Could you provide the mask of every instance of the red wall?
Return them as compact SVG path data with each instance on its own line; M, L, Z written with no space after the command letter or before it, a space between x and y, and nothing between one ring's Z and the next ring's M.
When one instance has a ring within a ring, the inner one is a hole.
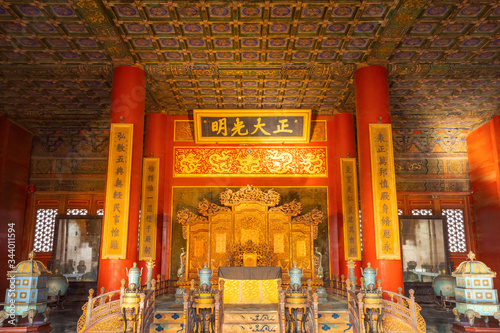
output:
M239 186L243 187L247 185L260 186L328 186L329 203L333 201L335 197L333 193L336 188L335 182L329 182L327 178L313 177L221 177L173 178L173 150L174 146L196 146L195 142L174 142L174 124L175 120L187 120L187 117L175 116L169 116L167 122L167 138L165 155L167 159L165 165L164 210L164 218L162 247L163 251L162 256L162 273L169 277L170 260L171 256L170 251L171 225L176 218L171 216L172 206L172 186L212 186L216 187L223 186ZM328 129L332 127L334 117L317 117L313 120L326 120L327 123L328 141L324 142L312 142L308 144L283 144L283 146L292 146L297 147L328 146L328 171L329 175L333 175L333 167L339 161L335 161L335 155L332 149L340 138L334 137ZM330 238L330 249L335 251L335 253L330 253L331 274L339 274L338 257L338 249L337 238ZM329 211L329 220L332 219L332 214L336 214L336 211ZM264 145L246 144L244 145L250 147L257 146L261 147ZM332 221L325 221L323 223L330 223L330 228L332 228ZM224 146L242 146L238 144L234 145L224 144ZM277 146L280 144L272 144L272 146ZM329 210L333 210L330 206Z
M477 129L468 135L467 140L471 187L473 191L472 197L474 210L477 242L477 259L483 262L494 271L500 274L500 244L499 240L500 232L500 169L499 161L500 127L500 116L495 116L490 122ZM494 282L497 287L500 286L500 279L498 276Z
M0 233L0 296L2 298L7 287L6 272L13 269L9 265L8 248L9 234L9 224L15 223L15 230L15 260L16 265L21 259L21 252L26 201L26 192L25 188L28 184L32 138L32 134L8 120L5 116L0 116L0 224L1 228Z

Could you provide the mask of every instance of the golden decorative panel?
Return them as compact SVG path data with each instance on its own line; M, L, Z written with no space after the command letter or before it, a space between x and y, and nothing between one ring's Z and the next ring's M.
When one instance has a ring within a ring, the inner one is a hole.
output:
M194 122L190 120L175 120L174 123L174 141L181 142L194 142L194 135L193 137L194 129Z
M208 223L203 223L201 224L196 224L188 226L187 234L191 240L188 244L188 254L187 265L189 270L195 273L197 268L202 268L204 265L204 263L208 263L208 259L207 246L208 248L210 243L209 240Z
M286 208L275 207L279 201L280 194L272 190L264 192L249 185L237 191L228 189L220 194L220 200L224 205L232 207L230 213L217 205L211 206L204 200L198 205L199 213L208 215L208 219L190 212L186 209L178 212L178 219L185 229L183 236L187 241L188 279L195 277L197 273L196 269L203 267L203 263L207 262L217 276L217 270L220 266L237 265L243 265L243 259L252 255L256 258L255 262L260 266L281 266L286 276L286 269L291 267L292 262L305 269L305 278L312 278L313 254L312 248L314 240L317 236L317 227L324 217L323 213L316 209L302 216L291 217L299 214L302 206L297 201L286 204ZM207 207L213 207L213 214L207 214ZM268 212L272 208L276 209L272 212Z
M267 239L266 240L267 232L266 234L267 224L267 213L251 210L246 210L234 214L235 238L235 242L240 243L245 243L249 240L256 244L261 244L266 243Z
M370 138L371 163L375 229L376 251L377 259L401 259L400 250L399 227L397 204L395 176L392 134L392 128L390 124L370 124L369 130Z
M274 206L278 204L280 200L280 194L273 190L263 191L248 184L247 187L241 188L237 191L229 189L220 194L220 200L223 205L230 206L234 206L238 205L237 210L240 210L239 205L244 202L248 208L249 202L257 202L261 205L270 206Z
M159 169L159 158L143 158L143 165L142 189L141 210L141 219L139 245L139 260L156 260L156 242L158 199Z
M207 177L220 176L243 177L287 177L291 176L314 177L327 177L327 147L268 147L264 148L252 147L174 147L174 177Z
M222 233L219 233L215 235L215 246L216 250L215 253L217 254L221 253L225 253L226 249L226 234Z
M308 143L310 138L311 114L311 110L297 109L287 109L267 111L265 110L244 110L218 109L214 110L200 109L193 110L195 134L195 143L277 143Z
M268 213L269 229L269 234L270 234L268 243L271 245L274 252L275 258L277 262L276 265L281 267L284 269L291 268L290 259L290 217L282 213Z
M130 202L129 198L132 160L133 138L133 124L111 124L110 133L110 140L108 158L108 165L106 185L105 215L104 217L102 259L126 259L129 212L129 208Z
M274 253L277 254L281 254L285 252L284 249L284 234L282 233L274 233L274 238L272 243L274 247Z
M314 227L302 224L294 224L291 231L292 247L291 252L293 253L292 262L297 263L297 266L303 268L307 271L303 272L311 274L313 263L312 265L313 248L312 250L314 235L311 229Z
M340 158L341 168L341 180L343 223L344 250L345 260L361 260L360 227L358 201L358 192L356 158Z
M311 123L311 127L312 133L310 142L320 142L327 141L327 124L326 120L312 120Z
M210 260L212 269L217 270L221 266L227 266L227 253L230 251L232 242L231 241L231 224L224 220L216 221L211 220L210 225L210 244L209 248L210 254ZM207 253L207 247L203 250Z

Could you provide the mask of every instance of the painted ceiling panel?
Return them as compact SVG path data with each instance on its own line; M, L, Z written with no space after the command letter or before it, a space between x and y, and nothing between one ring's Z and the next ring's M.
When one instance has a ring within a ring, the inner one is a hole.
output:
M392 116L397 127L438 127L475 128L500 111L500 3L491 1L475 0L307 1L274 0L270 1L165 1L57 0L33 1L0 0L0 112L34 131L60 127L79 128L108 126L112 71L114 66L135 64L144 67L148 78L147 112L162 112L173 115L188 114L195 108L311 108L316 115L330 115L340 112L355 112L353 75L358 66L383 65L389 69Z

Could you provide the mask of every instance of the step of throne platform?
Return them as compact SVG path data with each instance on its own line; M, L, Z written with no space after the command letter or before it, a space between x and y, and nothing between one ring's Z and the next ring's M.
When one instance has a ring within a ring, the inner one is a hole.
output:
M178 304L174 303L174 295L167 295L156 298L156 302L156 311L155 311L153 323L151 324L149 332L154 333L160 332L165 333L169 332L178 333L184 332L184 321L183 304Z
M319 311L318 318L318 326L319 332L353 332L352 328L352 324L349 323L349 319L348 312L344 310L344 311L338 310L340 311Z
M222 330L223 333L240 332L240 333L251 332L274 332L279 333L279 325L278 304L246 305L245 304L239 305L234 305L230 304L225 306Z
M353 332L352 325L349 321L349 317L347 307L347 303L346 299L341 298L334 296L328 295L328 303L318 304L318 328L319 332L326 332L330 333L337 332L342 332L349 333Z
M224 307L224 316L222 322L222 333L226 333L237 332L241 333L250 332L271 332L280 333L279 322L278 304L240 305L226 304ZM156 311L154 316L154 320L150 327L149 333L164 332L180 333L184 332L184 316L182 304L174 304L174 295L167 295L156 298ZM346 300L328 295L328 303L318 304L318 324L319 332L323 332L334 333L338 332L349 333L353 332L352 326L349 322Z

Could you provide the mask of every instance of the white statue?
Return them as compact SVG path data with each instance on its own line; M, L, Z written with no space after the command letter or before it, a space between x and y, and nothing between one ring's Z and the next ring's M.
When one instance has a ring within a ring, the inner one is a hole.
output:
M317 272L317 276L321 281L323 277L322 257L322 255L321 253L318 249L318 247L315 247L315 255L317 255L318 265Z
M185 263L186 253L184 249L184 247L181 248L180 261L180 266L177 272L177 276L180 278L184 276L185 272Z

